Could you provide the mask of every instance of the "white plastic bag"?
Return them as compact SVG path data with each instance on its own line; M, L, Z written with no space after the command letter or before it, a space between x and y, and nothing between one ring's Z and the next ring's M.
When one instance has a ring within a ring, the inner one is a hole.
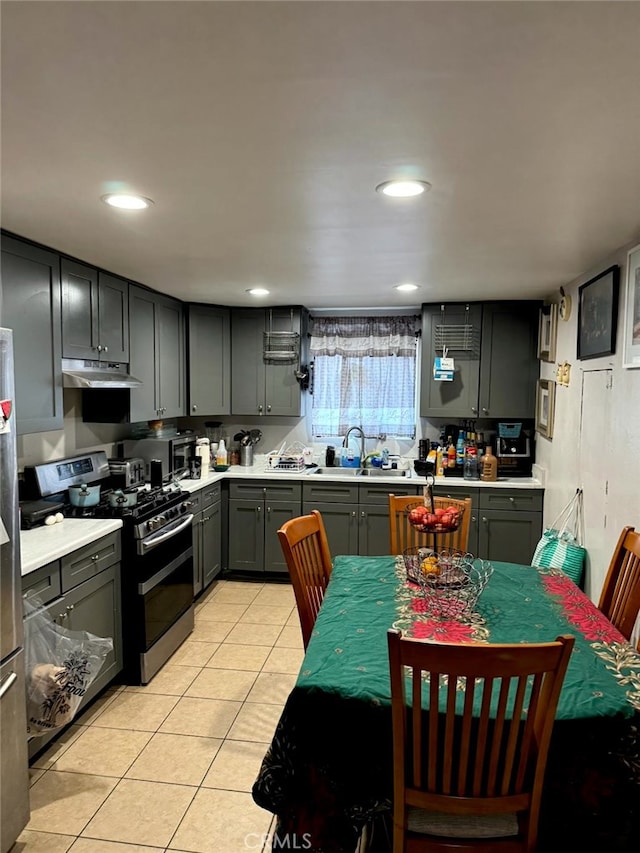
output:
M29 737L43 735L64 727L73 719L88 688L98 674L107 656L113 650L113 639L101 638L84 631L68 630L55 623L37 600L24 600L24 615L27 704L27 733Z

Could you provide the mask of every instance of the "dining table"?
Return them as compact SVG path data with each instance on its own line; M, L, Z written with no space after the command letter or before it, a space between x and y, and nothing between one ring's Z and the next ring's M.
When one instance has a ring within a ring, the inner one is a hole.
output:
M640 850L640 656L579 587L560 570L498 562L489 566L490 575L473 606L434 608L428 589L409 578L403 556L341 556L334 557L331 577L295 685L288 698L252 790L254 802L277 815L274 849L293 844L318 853L353 853L363 827L387 822L391 813L393 774L391 699L387 639L388 628L400 628L404 635L432 642L534 643L551 641L561 634L573 634L575 643L558 704L546 772L539 828L539 851Z

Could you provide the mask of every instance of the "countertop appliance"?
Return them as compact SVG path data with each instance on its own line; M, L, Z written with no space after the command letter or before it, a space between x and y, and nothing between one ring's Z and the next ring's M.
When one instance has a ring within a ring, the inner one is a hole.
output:
M24 658L19 521L17 483L17 463L15 433L15 416L11 410L15 399L12 330L0 329L0 470L0 744L1 748L0 783L0 850L4 853L10 849L27 823L30 815L26 715L25 664Z
M145 461L140 457L119 459L111 458L108 460L110 473L109 482L109 486L115 489L119 488L123 489L144 483L145 479L146 469Z
M531 477L532 471L532 464L533 458L531 450L531 441L526 431L521 431L517 437L496 437L496 455L498 462L498 476L514 477L521 476Z
M100 502L95 506L66 508L65 515L78 518L118 518L122 520L122 556L121 591L122 601L124 678L127 683L137 685L148 683L192 631L194 625L193 584L192 503L189 493L182 491L176 482L154 488L140 487L135 506L110 505L110 491L102 491ZM35 480L58 493L67 489L77 476L77 470L96 471L98 482L103 478L106 455L102 451L79 457L34 466ZM92 479L87 474L86 482L91 485ZM106 464L106 477L110 473Z
M168 437L150 437L139 439L129 439L122 442L123 457L141 457L145 462L147 479L150 479L150 462L157 459L161 461L164 475L170 474L177 475L189 467L189 459L195 455L196 438L195 434L178 434Z

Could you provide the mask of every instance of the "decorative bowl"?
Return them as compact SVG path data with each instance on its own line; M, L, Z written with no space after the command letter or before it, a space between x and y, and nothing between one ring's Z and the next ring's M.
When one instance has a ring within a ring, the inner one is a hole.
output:
M227 464L223 465L219 465L217 464L213 466L214 471L219 472L223 472L228 470L230 466L230 465Z
M493 572L493 567L490 562L475 558L472 554L450 549L433 550L428 548L416 547L407 549L402 553L408 580L419 587L419 593L425 601L420 611L433 616L448 618L455 618L473 609Z

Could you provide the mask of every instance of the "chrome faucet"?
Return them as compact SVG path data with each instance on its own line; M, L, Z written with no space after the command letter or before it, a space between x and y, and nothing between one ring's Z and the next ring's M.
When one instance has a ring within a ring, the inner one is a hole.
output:
M343 448L348 448L349 436L353 431L357 431L360 435L361 448L360 451L360 465L363 466L364 464L365 452L365 434L360 426L351 426L347 431L343 440L342 444Z

